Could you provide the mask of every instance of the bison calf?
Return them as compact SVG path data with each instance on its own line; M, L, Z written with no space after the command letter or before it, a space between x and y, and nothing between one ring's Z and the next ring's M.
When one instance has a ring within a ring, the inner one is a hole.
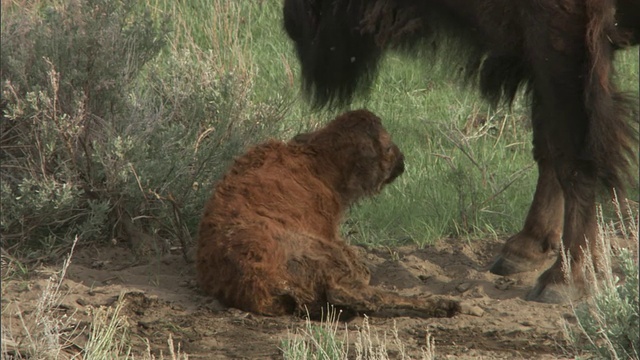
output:
M339 226L345 210L358 199L376 194L404 171L403 155L377 117L366 109L344 113L318 131L298 135L288 142L270 141L254 147L238 158L217 186L205 209L200 226L197 254L197 278L202 289L222 301L225 305L264 315L278 315L308 312L313 317L318 317L326 305L330 304L351 314L362 313L382 316L409 315L425 317L453 316L461 310L457 302L437 297L409 298L369 286L370 273L351 248L339 236Z

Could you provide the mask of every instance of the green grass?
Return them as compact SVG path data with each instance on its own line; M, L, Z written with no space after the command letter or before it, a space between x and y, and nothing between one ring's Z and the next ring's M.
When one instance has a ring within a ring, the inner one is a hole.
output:
M473 89L463 87L451 76L442 59L431 66L399 54L392 54L385 59L370 95L355 102L353 108L366 107L378 114L406 156L407 172L375 199L363 201L351 210L345 232L352 234L351 241L376 245L391 245L403 242L412 242L423 245L444 237L479 238L490 236L505 236L520 229L532 198L537 172L531 156L531 134L526 103L519 98L512 108L490 108ZM299 68L292 46L281 25L281 0L233 1L207 0L181 1L154 0L138 6L158 20L167 19L171 25L168 43L157 58L143 69L131 96L144 96L164 85L168 94L172 91L171 80L185 89L179 94L169 94L168 99L204 86L201 102L192 102L188 94L179 100L185 116L179 119L183 138L174 141L179 148L186 148L191 139L187 124L190 120L193 128L207 126L203 116L209 116L202 104L207 104L211 83L208 77L195 87L192 79L182 80L210 67L214 76L229 76L241 83L233 94L258 107L271 107L269 114L278 113L276 120L269 118L246 142L253 143L271 136L289 138L296 133L331 120L339 111L313 111L299 90ZM619 52L618 79L622 87L638 97L638 51ZM153 173L159 169L171 170L175 165L165 161L164 165L156 158L146 162L149 172L145 177L159 179L166 175ZM193 235L198 219L194 204L185 223ZM229 159L243 147L234 145L215 153ZM197 69L181 73L180 62L188 63L197 63ZM240 104L242 113L250 113L250 107ZM208 189L211 181L197 180ZM215 172L219 171L225 161L218 161ZM130 119L133 124L152 120ZM637 199L637 184L630 195ZM183 188L188 189L191 183L184 180ZM130 182L130 188L138 189L138 184ZM135 174L127 174L127 181L131 181ZM204 189L198 196L207 197ZM187 200L193 204L193 194ZM161 184L155 187L170 188ZM144 163L134 168L144 168Z
M365 99L358 99L351 107L366 107L379 114L406 157L407 172L375 199L363 201L350 212L346 231L355 235L352 241L377 245L411 241L421 244L430 243L442 237L473 237L501 236L519 231L533 195L537 173L531 154L531 132L528 125L528 111L524 101L517 101L512 110L504 108L490 109L474 89L465 88L447 74L447 68L440 64L430 67L400 54L392 54L386 59L371 94ZM234 46L239 56L227 61L251 61L251 70L255 75L251 97L257 102L285 101L288 106L279 136L286 137L310 125L325 122L337 113L328 111L312 112L299 90L299 68L290 43L281 25L281 2L274 0L238 2L232 9L240 14L241 22ZM188 17L187 26L180 31L191 33L199 47L215 49L217 45L208 33L221 24L212 15L215 1L195 1L176 6L173 11ZM638 97L638 51L620 52L618 63L619 83ZM157 0L157 8L167 9L172 2ZM484 125L474 124L475 119L483 119Z

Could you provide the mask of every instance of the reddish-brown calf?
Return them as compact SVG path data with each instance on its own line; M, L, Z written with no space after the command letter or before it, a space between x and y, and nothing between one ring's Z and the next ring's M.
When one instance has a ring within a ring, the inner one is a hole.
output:
M346 208L362 197L374 195L404 171L403 155L383 127L379 118L367 110L346 112L318 131L298 135L288 142L270 141L252 148L238 159L219 183L206 207L200 226L197 256L197 275L200 286L228 306L264 315L278 315L308 312L313 317L318 317L326 305L330 304L351 314L360 313L385 316L406 314L425 317L454 315L461 309L457 302L437 297L412 298L404 297L371 287L369 270L339 235L339 226Z

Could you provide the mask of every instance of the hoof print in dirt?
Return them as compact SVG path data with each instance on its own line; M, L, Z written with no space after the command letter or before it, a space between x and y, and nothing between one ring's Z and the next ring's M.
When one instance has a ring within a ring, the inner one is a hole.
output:
M495 287L500 290L507 290L513 287L516 283L516 281L512 279L504 277L500 277L502 278L498 278L495 282Z
M135 315L144 315L147 310L154 305L159 302L158 298L155 296L149 296L141 291L129 291L117 296L112 296L106 301L105 306L111 307L116 306L119 302L123 302L123 308L125 311Z
M492 274L503 276L508 276L520 273L534 271L541 268L550 257L536 261L523 258L517 258L512 255L510 259L501 254L495 260L490 267L489 270Z
M583 292L573 286L565 284L557 284L553 283L544 285L540 281L526 294L525 300L553 304L565 304L579 299L583 296Z

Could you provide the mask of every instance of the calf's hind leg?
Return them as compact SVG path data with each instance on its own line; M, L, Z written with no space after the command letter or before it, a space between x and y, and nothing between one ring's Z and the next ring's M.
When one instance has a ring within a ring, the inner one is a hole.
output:
M289 279L289 285L285 291L296 302L298 310L307 311L311 317L318 318L327 304L346 311L349 315L364 314L383 317L404 316L411 316L427 318L434 317L450 317L460 312L461 308L458 302L437 296L417 297L405 297L370 286L370 274L365 264L360 261L351 247L339 239L331 241L314 237L289 234L288 238L297 239L286 246L298 244L295 248L290 248L290 255L287 261L287 275ZM303 248L299 245L304 243L304 251L295 251Z
M352 312L380 317L409 316L426 318L437 317L452 317L461 311L460 304L456 301L436 296L418 297L407 297L373 287L369 285L370 277L365 265L361 263L349 246L341 241L331 244L336 247L331 252L331 257L326 265L332 266L331 270L340 269L362 269L367 272L362 274L362 270L346 272L342 271L332 271L327 268L324 274L326 283L326 290L327 302L337 307L346 309Z
M408 316L427 318L438 317L451 317L461 312L461 305L456 301L437 296L421 297L407 297L388 292L363 284L358 285L354 284L349 284L345 285L332 282L327 290L327 297L328 303L340 308L344 308L357 313L381 317Z

